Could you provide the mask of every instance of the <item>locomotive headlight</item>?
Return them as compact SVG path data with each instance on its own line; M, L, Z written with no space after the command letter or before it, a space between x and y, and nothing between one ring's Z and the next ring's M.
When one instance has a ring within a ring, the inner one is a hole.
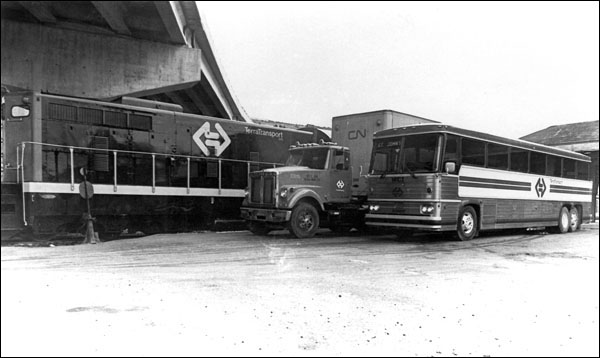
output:
M378 211L380 207L378 206L380 205L370 205L369 208L370 211Z
M431 214L434 210L434 205L430 204L425 204L420 206L420 210L421 214Z
M288 190L287 188L283 188L280 190L280 194L281 198L286 198L288 194Z

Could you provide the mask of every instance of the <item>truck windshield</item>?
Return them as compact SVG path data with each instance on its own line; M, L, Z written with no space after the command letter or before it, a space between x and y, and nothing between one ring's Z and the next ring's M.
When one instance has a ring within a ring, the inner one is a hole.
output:
M370 173L374 175L382 174L402 174L406 173L410 174L426 172L433 172L437 170L437 165L436 160L441 141L441 134L425 134L405 136L401 137L377 139L374 142Z
M329 148L308 148L304 149L299 149L290 151L290 155L286 163L287 166L303 166L308 167L312 169L324 169L327 161L327 157L329 152Z

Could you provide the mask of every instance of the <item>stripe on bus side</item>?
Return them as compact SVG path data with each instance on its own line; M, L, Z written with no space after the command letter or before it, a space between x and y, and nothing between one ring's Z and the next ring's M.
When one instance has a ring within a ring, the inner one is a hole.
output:
M586 202L590 201L592 185L591 181L566 178L562 178L526 173L522 173L462 165L459 174L458 197L463 198L479 198L544 201L577 201Z

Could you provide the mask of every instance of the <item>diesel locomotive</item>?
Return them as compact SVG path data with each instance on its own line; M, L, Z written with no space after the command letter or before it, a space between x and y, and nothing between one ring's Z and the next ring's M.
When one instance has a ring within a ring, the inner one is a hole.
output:
M82 232L86 226L81 222L87 207L80 188L84 172L93 189L90 206L96 229L101 233L141 232L145 234L164 232L183 232L210 228L217 221L236 220L240 218L240 207L246 193L251 172L282 165L287 157L287 149L293 144L329 140L328 135L314 127L307 127L300 130L261 125L182 112L180 105L123 97L118 103L32 92L8 92L2 94L2 233L28 231L38 236Z

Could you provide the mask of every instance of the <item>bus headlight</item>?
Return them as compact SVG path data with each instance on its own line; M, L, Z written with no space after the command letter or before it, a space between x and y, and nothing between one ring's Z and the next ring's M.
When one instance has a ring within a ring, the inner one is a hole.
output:
M431 214L434 210L434 205L430 204L420 205L420 210L421 214Z

